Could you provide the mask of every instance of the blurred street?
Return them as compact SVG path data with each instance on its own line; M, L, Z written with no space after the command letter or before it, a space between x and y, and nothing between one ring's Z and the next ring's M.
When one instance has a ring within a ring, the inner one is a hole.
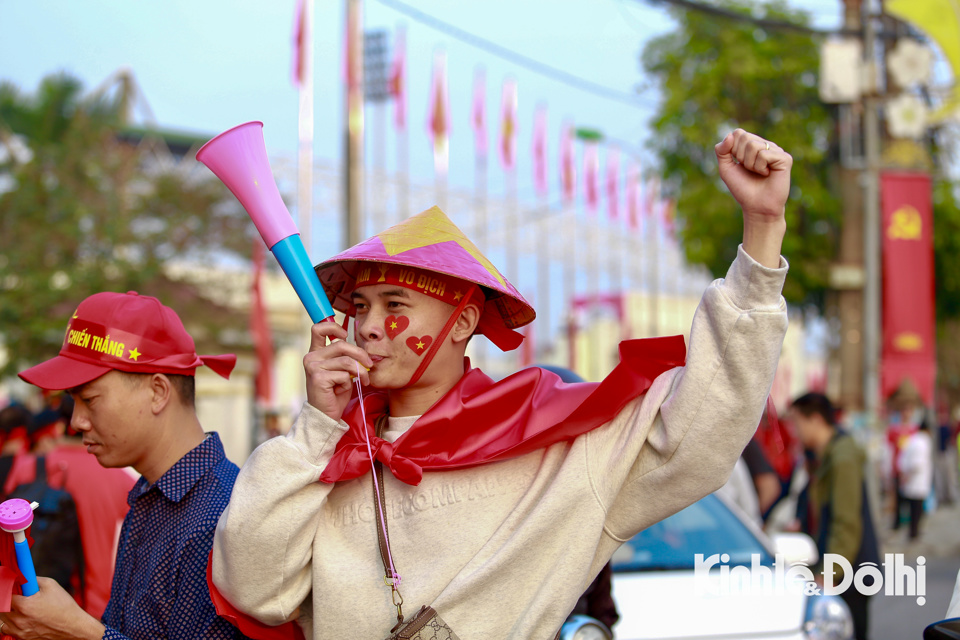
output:
M907 529L904 525L897 531L889 530L888 518L883 518L883 553L904 553L907 565L915 566L917 556L923 556L926 560L926 603L922 606L918 606L916 598L875 595L870 605L870 624L872 640L921 640L924 627L945 617L960 566L960 505L943 505L927 516L922 526L920 539L911 543L907 539Z

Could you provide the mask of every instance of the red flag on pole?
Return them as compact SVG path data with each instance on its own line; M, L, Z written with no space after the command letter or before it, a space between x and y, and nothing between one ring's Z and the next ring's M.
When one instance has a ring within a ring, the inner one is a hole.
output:
M589 212L595 213L599 204L599 160L597 143L593 142L588 142L584 148L583 162L584 164L584 183L586 203Z
M503 84L502 94L501 128L500 151L501 161L504 168L511 171L514 167L516 160L517 116L517 105L518 101L517 82L513 79L506 79Z
M573 126L568 122L563 125L561 130L560 151L560 159L561 183L565 202L571 203L575 200L576 192L576 176L574 147L573 136Z
M928 406L933 404L936 381L936 349L932 190L930 175L922 172L882 171L880 179L882 213L883 321L883 335L881 377L882 393L887 396L897 390L904 381L909 379L915 386Z
M627 169L626 186L626 210L627 222L630 229L635 230L639 229L641 216L640 210L641 206L640 169L636 163L631 163Z
M406 125L406 102L405 41L405 28L398 27L395 38L394 53L390 77L390 93L394 100L395 125L397 129L404 129Z
M293 33L292 83L298 87L304 82L305 64L304 57L305 53L307 21L305 18L305 2L308 0L297 0Z
M439 174L446 175L449 156L450 117L447 87L445 52L437 51L434 58L434 63L430 94L430 111L427 125L434 151L435 171Z
M549 190L548 183L546 138L547 134L547 110L545 105L541 105L536 109L533 134L533 155L534 183L537 194L541 196L547 196Z
M668 237L672 237L674 235L675 225L676 203L674 199L670 198L662 202L661 212L663 223L663 227Z
M261 285L264 263L265 248L263 242L258 238L254 242L252 255L254 270L251 291L250 331L256 357L256 370L254 382L255 399L259 405L266 407L271 406L273 401L273 349L272 338L265 305L263 301Z
M486 105L485 80L485 73L483 69L478 67L475 71L474 80L474 88L473 103L471 117L471 123L475 136L475 151L478 157L483 157L487 156L488 146L485 109Z
M606 160L606 187L609 219L614 222L618 220L619 216L619 175L620 171L619 152L614 146L608 149Z
M644 199L644 208L643 212L644 216L654 220L657 213L657 207L659 203L659 180L655 177L648 179Z

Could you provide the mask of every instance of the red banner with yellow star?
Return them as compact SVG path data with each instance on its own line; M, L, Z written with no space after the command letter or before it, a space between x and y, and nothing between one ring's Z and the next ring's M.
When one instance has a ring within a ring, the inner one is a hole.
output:
M904 380L911 380L928 404L932 404L936 377L933 243L932 185L929 174L917 172L886 171L881 174L883 296L883 340L881 370L881 384L884 397L896 390Z

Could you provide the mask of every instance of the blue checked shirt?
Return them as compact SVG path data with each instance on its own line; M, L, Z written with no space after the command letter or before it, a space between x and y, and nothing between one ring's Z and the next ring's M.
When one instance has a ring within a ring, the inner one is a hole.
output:
M219 516L227 504L239 469L227 459L219 435L210 432L203 442L184 456L152 486L142 476L128 494L129 511L122 526L111 595L102 620L107 627L102 640L155 640L240 639L245 637L226 621L216 615L206 581L206 566Z

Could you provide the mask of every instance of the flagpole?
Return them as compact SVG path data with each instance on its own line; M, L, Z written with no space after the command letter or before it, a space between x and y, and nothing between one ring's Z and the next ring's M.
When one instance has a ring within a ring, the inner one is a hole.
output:
M397 161L398 165L397 169L399 182L398 194L397 211L398 222L406 219L410 216L409 187L410 178L409 175L409 137L408 128L405 126L397 132L397 151L398 157Z
M537 245L538 269L538 298L537 302L538 316L542 321L541 327L539 332L541 345L538 356L544 358L549 347L551 334L550 329L551 313L550 294L551 276L550 269L551 265L550 246L549 204L547 194L540 195L539 214L540 219L536 226L538 232Z
M507 170L506 180L507 196L507 218L502 228L508 233L505 242L507 262L507 278L517 290L521 290L519 267L519 243L518 236L520 232L518 204L518 185L516 166ZM514 355L514 369L518 369L522 366L523 354L518 350Z
M363 84L363 0L346 0L347 70L345 153L345 219L343 239L344 248L358 244L362 239L362 202L364 178L363 173L364 107Z
M599 246L600 235L599 202L599 158L598 143L593 139L585 141L583 158L584 166L585 192L587 203L587 240L588 254L586 262L587 272L587 283L586 292L589 300L595 301L599 299L600 284L600 269Z
M300 62L298 132L298 170L297 205L300 236L309 255L311 247L313 149L314 131L313 58L313 37L312 32L313 0L303 0L302 5L302 49Z
M447 81L446 76L446 59L445 52L441 49L437 49L434 54L433 76L431 81L430 106L430 113L428 117L428 128L431 134L434 149L435 193L436 204L442 209L446 211L447 189L447 177L449 162L450 119Z
M651 199L651 209L649 218L651 225L652 245L649 252L651 259L650 273L651 279L651 337L659 336L659 305L660 287L659 262L659 212L652 209L659 208L659 195L651 194L656 200ZM654 189L653 184L649 188Z
M628 170L627 183L627 196L628 200L627 219L628 236L633 236L628 240L627 261L627 282L631 283L629 287L642 294L643 288L643 257L646 253L643 244L643 215L640 209L641 202L640 183L640 168L631 166ZM641 326L640 331L644 331Z
M574 301L576 294L577 260L577 220L575 206L565 206L564 218L568 220L563 226L566 258L563 262L563 279L564 299L566 303L567 318L568 368L575 371L577 363L576 354L576 315L574 307Z
M567 122L562 125L560 144L560 166L564 208L561 229L564 242L563 279L563 299L566 305L566 334L568 349L568 368L576 372L576 314L574 306L574 299L576 292L577 261L576 232L577 220L575 206L576 175L573 144L573 125Z
M407 88L406 81L406 28L398 25L396 33L394 65L392 79L392 92L395 102L395 118L397 165L396 222L402 221L409 217L409 136L407 124L406 101Z
M483 251L489 255L489 246L490 242L488 218L488 155L485 150L476 152L475 165L476 215L478 219L479 237L483 247ZM476 346L477 366L482 369L487 366L487 351L489 343L485 341L475 342Z
M312 241L314 109L313 54L313 0L303 0L301 4L301 31L302 37L299 64L298 159L297 206L299 229L302 241L308 255L310 256ZM304 353L309 349L311 320L306 314L300 314L300 332L302 347Z
M546 143L547 133L547 106L542 104L535 111L533 135L533 164L535 189L539 197L538 216L535 226L537 234L536 244L538 293L537 300L538 317L542 319L542 328L539 332L540 340L539 358L544 359L551 344L551 322L552 318L550 300L551 270L549 208L549 187L547 175Z
M474 98L471 117L474 134L475 160L475 215L477 220L478 236L484 251L489 253L488 192L488 152L486 118L486 106L485 73L482 68L476 68L474 75ZM488 344L485 340L476 345L476 353L478 365L482 370L486 365Z

